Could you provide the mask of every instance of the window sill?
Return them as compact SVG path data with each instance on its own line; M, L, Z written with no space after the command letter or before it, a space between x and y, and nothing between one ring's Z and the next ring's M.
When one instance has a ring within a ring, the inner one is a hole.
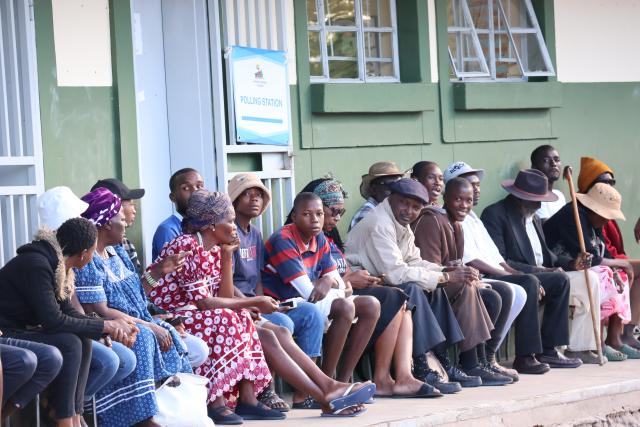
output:
M520 82L516 83L498 82L454 82L453 89L454 109L463 111L476 110L501 110L524 109L548 109L562 106L562 88L559 82Z
M434 111L437 104L437 84L423 83L361 83L357 84L341 83L311 84L311 112L316 113L377 113Z

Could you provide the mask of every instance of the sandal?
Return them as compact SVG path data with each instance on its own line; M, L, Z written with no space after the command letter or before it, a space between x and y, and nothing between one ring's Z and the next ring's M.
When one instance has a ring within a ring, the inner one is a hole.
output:
M628 359L640 359L640 351L626 344L625 344L620 348L620 352L627 356Z
M326 413L322 412L321 417L354 417L366 412L366 408L362 408L351 413L343 414L343 411L348 410L346 409L357 407L355 406L351 406L336 410L332 412Z
M258 401L264 404L274 410L281 412L287 412L290 410L290 406L273 390L268 388L262 391L257 397Z
M365 402L374 396L376 389L375 384L371 383L364 385L356 391L353 391L354 387L360 383L352 383L345 391L342 396L334 399L329 402L329 407L335 412L341 409L354 406Z
M245 420L281 420L286 418L285 414L276 410L272 409L266 405L260 402L256 405L250 405L242 403L238 403L235 410L236 414L241 417Z
M293 402L291 406L292 409L321 409L321 407L319 403L314 400L311 396L307 396L302 402Z
M627 359L627 355L607 345L604 345L602 351L603 349L603 355L606 356L607 360L613 362L624 361Z
M232 410L224 405L214 407L209 407L207 411L208 413L208 417L212 419L216 425L239 425L243 423L243 418L232 412L225 415L224 412Z

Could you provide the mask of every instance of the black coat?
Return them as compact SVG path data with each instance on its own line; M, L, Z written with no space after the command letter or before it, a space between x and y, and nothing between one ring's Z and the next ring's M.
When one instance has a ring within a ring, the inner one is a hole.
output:
M513 268L526 273L534 272L536 265L535 256L526 231L525 219L521 214L512 195L485 208L481 216L482 221L506 262ZM548 249L542 228L541 221L538 216L534 215L533 223L541 243L543 258L543 267L561 267L568 270L572 260L567 257L558 257Z
M69 298L60 298L60 291L65 274L56 274L61 261L59 247L54 239L49 238L52 234L48 232L49 236L20 247L17 251L18 255L8 262L0 271L0 329L26 330L31 329L53 333L66 332L89 338L98 339L102 334L104 324L103 320L93 318L82 314L73 308Z

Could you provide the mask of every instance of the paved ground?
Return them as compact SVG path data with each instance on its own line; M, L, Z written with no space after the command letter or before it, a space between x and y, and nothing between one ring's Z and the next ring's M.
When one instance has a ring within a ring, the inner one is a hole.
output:
M640 408L640 360L632 360L624 362L609 363L604 366L585 365L577 369L555 369L542 376L522 376L519 382L508 386L465 389L460 393L436 399L376 399L375 403L367 406L368 411L359 417L342 419L334 418L320 418L320 411L308 411L298 410L289 412L287 420L278 422L244 422L248 426L267 426L280 427L299 426L310 427L345 426L354 427L371 425L401 427L444 425L471 425L475 426L494 425L573 425L574 421L600 417L611 413L627 411Z

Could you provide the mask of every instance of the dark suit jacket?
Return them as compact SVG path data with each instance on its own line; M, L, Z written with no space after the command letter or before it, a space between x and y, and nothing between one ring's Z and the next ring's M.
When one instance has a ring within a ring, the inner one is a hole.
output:
M536 265L535 256L525 228L525 220L512 196L507 196L506 198L485 208L481 216L482 221L506 262L512 267L526 273L534 272ZM535 214L533 222L542 247L543 259L543 267L561 267L567 270L572 259L566 257L559 257L550 251L547 245L539 217Z

